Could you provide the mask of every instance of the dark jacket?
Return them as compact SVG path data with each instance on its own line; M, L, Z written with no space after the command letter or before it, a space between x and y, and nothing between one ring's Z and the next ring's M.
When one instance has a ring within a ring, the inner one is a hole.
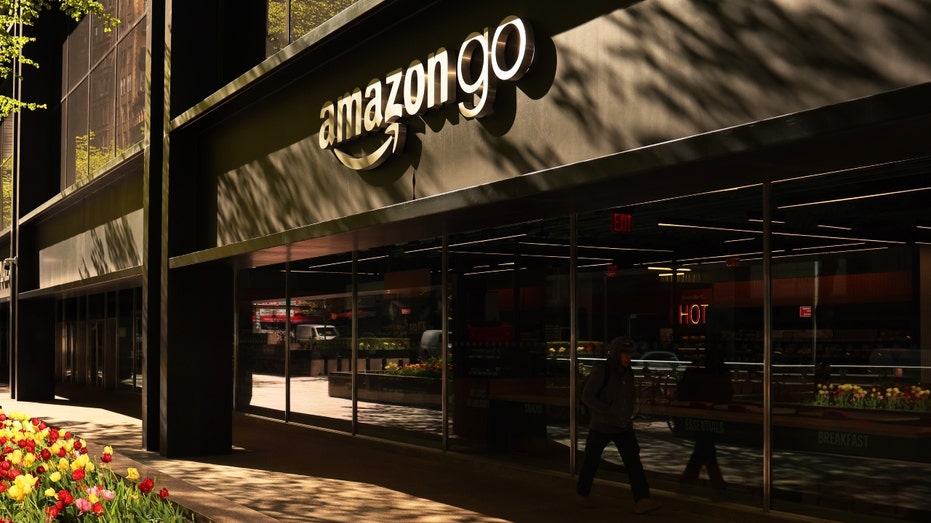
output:
M581 395L581 401L588 406L591 412L590 430L606 433L615 433L629 430L632 426L632 417L634 413L636 403L635 396L634 375L631 367L613 366L610 370L606 367L611 363L606 362L594 365L592 371L586 382ZM607 383L604 379L605 372L609 372Z

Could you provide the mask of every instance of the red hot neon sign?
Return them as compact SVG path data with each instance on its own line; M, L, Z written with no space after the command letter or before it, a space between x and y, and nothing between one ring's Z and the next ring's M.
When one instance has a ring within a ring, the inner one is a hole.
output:
M679 304L678 315L680 325L705 325L707 321L707 309L710 304L706 303Z

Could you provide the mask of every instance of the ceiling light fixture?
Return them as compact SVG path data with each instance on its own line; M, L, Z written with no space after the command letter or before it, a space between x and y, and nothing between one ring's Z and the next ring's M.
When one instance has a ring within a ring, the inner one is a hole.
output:
M605 267L609 267L615 264L608 262L602 262L604 263L599 263L582 265L578 265L577 268L580 269L590 268Z
M591 245L578 245L578 248L583 249L605 250L612 251L639 252L673 252L672 250L666 249L650 249L644 248L622 247L599 246ZM548 247L556 247L569 249L570 245L568 244L541 242L520 242L521 245L539 246Z
M314 265L306 267L309 269L315 269L319 268L336 266L338 265L351 264L353 260L345 260L334 262ZM382 255L359 259L358 262L362 262L388 258L390 255ZM292 272L302 272L300 271L292 270Z
M462 242L451 244L450 247L458 247L466 245L471 245L505 240L527 236L527 233L519 233L521 234L516 234L499 237L477 240L466 242Z
M463 273L463 276L481 275L486 274L507 272L511 272L515 269L508 268L510 269L496 269L483 271L479 271L467 272ZM521 267L516 270L526 270L526 267Z
M814 234L794 233L781 231L775 231L771 233L776 236L822 239L863 242L897 244L898 246L907 242L892 240L882 240L863 238L837 236ZM763 231L720 227L687 224L669 223L660 223L657 225L667 227L686 228L702 230L709 230L727 232L734 232L762 234Z
M763 232L759 230L732 228L718 227L683 224L663 222L659 222L657 225L661 227L686 228L704 230L708 230L724 232L733 232L757 234L761 234Z
M746 238L731 239L723 240L723 243L733 243L750 241L754 241L758 239L759 238L751 237L744 237Z
M881 197L898 195L931 190L931 187L923 187L925 188L905 189L907 190L894 191L842 198L827 200L794 204L779 206L777 208L778 210L826 204L846 202Z

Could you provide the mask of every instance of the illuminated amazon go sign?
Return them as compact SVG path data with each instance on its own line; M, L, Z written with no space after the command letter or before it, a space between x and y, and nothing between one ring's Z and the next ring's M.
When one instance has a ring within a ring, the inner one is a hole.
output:
M426 62L415 60L405 68L390 72L382 79L374 79L364 88L357 88L333 101L327 101L320 110L322 121L318 138L321 149L332 149L337 159L344 165L355 170L373 169L385 161L389 156L402 150L406 132L404 120L450 103L458 102L459 112L467 118L481 118L491 112L495 94L495 86L497 81L516 81L526 73L533 59L534 50L532 30L523 20L513 16L505 19L492 31L487 28L481 33L472 33L461 45L456 63L452 65L446 48L440 48L426 58ZM356 138L380 132L384 136L376 150L369 153L351 154L342 147Z

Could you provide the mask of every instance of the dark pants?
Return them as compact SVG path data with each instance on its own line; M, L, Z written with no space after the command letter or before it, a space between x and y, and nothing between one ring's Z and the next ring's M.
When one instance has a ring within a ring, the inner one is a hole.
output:
M600 463L602 454L608 443L613 442L617 449L627 470L632 494L635 501L650 497L649 485L640 458L640 449L634 429L619 433L603 433L591 430L586 438L585 452L577 484L577 494L587 496L591 491L594 478Z
M692 483L696 481L703 466L707 468L710 484L713 488L724 489L725 484L721 470L717 460L715 440L711 437L697 437L694 449L685 470L680 477L679 481L685 483Z

